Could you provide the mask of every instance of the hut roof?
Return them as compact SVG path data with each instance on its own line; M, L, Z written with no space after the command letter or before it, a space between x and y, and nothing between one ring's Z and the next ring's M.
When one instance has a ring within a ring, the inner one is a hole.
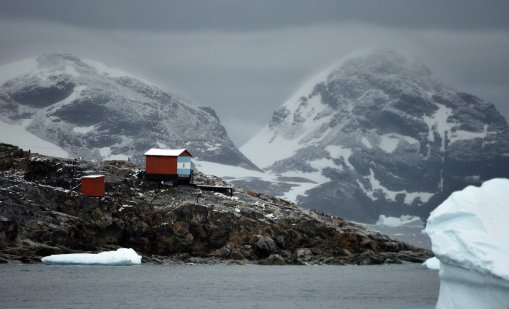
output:
M159 149L153 148L149 150L143 155L148 156L180 156L183 152L187 152L190 156L192 156L190 152L185 149Z
M100 178L105 176L103 175L85 175L87 176L82 176L82 178Z

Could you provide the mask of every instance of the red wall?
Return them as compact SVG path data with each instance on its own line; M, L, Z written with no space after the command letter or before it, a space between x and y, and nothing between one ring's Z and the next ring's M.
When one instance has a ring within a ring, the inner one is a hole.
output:
M81 189L83 194L87 196L96 197L101 197L105 195L105 192L104 177L99 177L97 178L82 178L81 181Z
M174 175L177 174L177 157L159 156L146 156L146 174L150 174Z

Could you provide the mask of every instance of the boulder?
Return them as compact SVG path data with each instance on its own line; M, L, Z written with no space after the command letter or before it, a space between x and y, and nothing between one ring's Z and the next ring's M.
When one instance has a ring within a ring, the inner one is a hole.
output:
M255 243L255 252L257 256L263 258L267 257L272 253L276 251L276 244L272 238L268 236L259 236L256 242Z

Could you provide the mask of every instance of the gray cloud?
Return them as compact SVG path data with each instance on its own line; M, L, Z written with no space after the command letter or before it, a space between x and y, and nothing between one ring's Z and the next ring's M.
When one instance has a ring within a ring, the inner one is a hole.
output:
M391 48L421 59L430 66L437 76L457 89L475 94L494 103L507 118L509 113L509 31L506 18L501 19L498 12L507 11L499 2L478 2L461 1L461 7L456 1L433 5L428 0L426 10L420 1L384 1L387 7L374 8L375 1L341 1L341 8L333 1L290 1L254 2L245 7L230 1L204 1L198 5L196 1L162 2L150 2L141 7L130 1L106 1L98 3L65 1L28 1L0 2L0 10L5 18L0 19L1 63L51 52L66 52L85 58L95 59L133 73L164 88L178 91L194 98L198 104L212 106L217 112L235 143L239 146L269 120L273 110L281 104L308 78L350 52L366 48Z
M240 31L265 30L306 26L319 23L342 22L359 22L399 28L460 29L509 29L509 20L506 15L509 4L506 0L479 1L475 0L422 1L402 0L341 0L262 0L252 1L230 0L208 0L204 1L194 0L163 0L141 1L136 0L84 1L52 0L43 1L35 0L18 0L14 1L1 1L0 12L5 18L23 18L29 20L55 21L67 24L100 29L131 29L153 31L179 31L216 30Z

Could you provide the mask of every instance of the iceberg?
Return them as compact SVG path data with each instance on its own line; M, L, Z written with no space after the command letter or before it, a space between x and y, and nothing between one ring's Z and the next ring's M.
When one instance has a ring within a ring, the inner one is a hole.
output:
M438 258L434 257L427 259L423 264L423 266L427 267L429 269L436 270L440 270L440 261Z
M384 215L380 215L378 220L375 225L379 226L396 227L400 227L404 226L411 227L421 227L421 229L424 225L423 221L418 217L417 216L403 215L400 217L388 217Z
M430 236L432 244L432 250L440 262L440 289L436 309L509 309L509 242L507 238L509 234L509 179L494 179L485 182L479 187L469 186L462 190L454 193L431 213L427 221L426 233Z
M89 253L63 254L46 256L41 259L44 264L53 265L99 265L122 266L136 265L141 264L141 256L136 253L136 251L130 248L121 248L114 251L106 251L95 254Z

